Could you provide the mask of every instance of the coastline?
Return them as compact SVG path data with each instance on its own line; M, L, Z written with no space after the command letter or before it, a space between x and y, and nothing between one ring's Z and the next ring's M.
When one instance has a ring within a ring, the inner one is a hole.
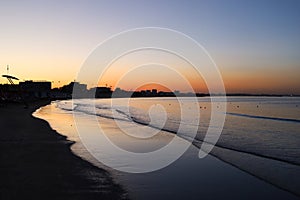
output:
M267 181L237 167L215 156L208 156L204 159L197 159L199 149L192 145L191 148L179 159L171 165L160 170L144 174L130 174L119 172L115 173L107 169L118 182L126 188L131 198L136 199L181 199L185 198L187 193L191 199L198 199L200 194L203 198L217 199L221 198L230 199L299 199L293 194L282 188L274 185ZM73 115L67 110L59 109L59 105L51 104L38 111L38 117L44 119L50 124L53 129L66 136L71 140L77 142L72 147L73 152L88 161L101 168L103 164L99 163L94 159L90 160L89 153L79 145L80 141L77 134L73 135L74 130ZM101 119L102 129L109 134L112 140L125 148L133 147L131 143L124 138L122 139L123 134L116 125L113 120L103 117ZM87 127L93 127L90 123L90 115L80 115L80 118ZM244 162L250 166L257 165L261 166L262 162ZM156 145L160 140L148 141L146 145ZM271 165L266 168L271 172L278 169ZM141 149L136 146L135 150L141 150L149 148L144 144ZM93 152L99 152L102 156L103 152L96 148L92 148ZM93 133L92 128L86 132ZM142 131L141 127L135 129ZM102 143L97 142L97 146ZM180 180L180 184L177 184L178 180ZM129 164L124 167L132 166ZM291 180L289 175L286 177ZM168 136L172 137L173 133ZM65 101L62 105L66 105ZM165 131L164 134L169 134Z
M0 123L1 127L0 142L0 157L1 161L0 166L0 199L19 199L23 198L30 199L122 199L128 199L128 195L122 187L114 182L112 176L105 170L97 167L75 155L69 147L74 143L52 129L46 121L33 117L32 113L39 108L43 106L48 105L51 101L38 101L29 104L29 108L25 109L22 104L8 104L0 108Z

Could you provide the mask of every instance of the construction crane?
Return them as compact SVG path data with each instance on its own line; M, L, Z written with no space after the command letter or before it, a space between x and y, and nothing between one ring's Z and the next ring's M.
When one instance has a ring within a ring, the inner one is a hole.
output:
M9 75L9 66L8 64L6 70L7 68L7 74L6 75L2 75L3 78L7 78L7 79L11 85L15 85L13 81L14 80L19 80L19 79L13 76Z
M7 78L11 85L15 85L13 81L14 80L19 80L19 79L13 76L9 75L2 75L3 78Z
M11 85L15 85L14 80L18 81L19 79L16 77L9 75L9 67L7 64L7 74L2 75L2 77L7 79ZM24 98L23 99L21 88L19 88L18 95L24 104L24 108L28 108L28 105Z

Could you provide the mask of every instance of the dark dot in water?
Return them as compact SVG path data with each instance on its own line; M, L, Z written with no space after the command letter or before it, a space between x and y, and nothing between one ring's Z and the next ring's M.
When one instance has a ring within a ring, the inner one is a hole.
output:
M298 105L295 106L298 107Z
M202 109L202 106L200 106L200 109Z
M169 106L171 105L170 103Z
M219 108L219 106L216 107Z
M206 107L203 108L206 109Z
M239 108L239 106L236 107Z
M260 106L257 105L256 107L258 108Z

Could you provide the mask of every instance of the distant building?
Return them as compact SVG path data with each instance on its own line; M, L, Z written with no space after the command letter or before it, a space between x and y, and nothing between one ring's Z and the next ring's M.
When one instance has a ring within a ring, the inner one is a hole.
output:
M130 97L132 94L132 92L124 90L121 89L121 88L117 88L113 91L112 96L113 98L128 97Z
M178 96L180 95L180 91L179 90L175 90L174 93L177 97Z
M64 85L64 86L60 88L60 91L68 94L72 94L73 92L73 91L74 86L79 93L81 92L85 93L87 90L87 86L86 84L82 84L78 82L71 82L67 85Z
M91 88L89 92L93 94L95 94L95 98L110 98L112 95L112 91L110 87L94 87L96 88Z
M82 84L78 82L71 82L67 85L62 86L64 87L59 88L60 95L59 93L58 93L54 95L62 97L65 96L68 98L72 98L73 90L75 86L76 90L76 97L74 98L82 98L86 97L88 92L86 84Z
M6 100L7 101L11 101L20 100L20 92L19 85L4 84L2 85L1 83L0 88L0 101Z
M157 94L157 89L152 89L152 95L156 96Z
M175 97L175 94L172 92L168 92L160 91L158 94L158 96L165 97Z
M151 96L151 90L146 90L146 96Z
M23 82L20 82L19 85L20 91L27 96L35 97L36 98L46 98L50 96L51 86L51 82L47 81L27 81Z
M7 92L14 92L12 93L16 92L19 92L19 85L4 84L2 85L1 83L0 88L1 90Z

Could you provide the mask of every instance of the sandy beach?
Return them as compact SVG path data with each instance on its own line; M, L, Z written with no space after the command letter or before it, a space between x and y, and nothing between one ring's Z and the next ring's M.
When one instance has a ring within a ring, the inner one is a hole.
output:
M110 175L107 171L100 169L83 160L71 152L70 147L73 143L51 129L47 122L33 117L31 114L38 108L49 103L45 101L32 103L25 110L22 104L10 104L0 107L0 125L1 129L0 138L0 199L4 200L9 199L128 199L127 194L121 186L115 183Z

